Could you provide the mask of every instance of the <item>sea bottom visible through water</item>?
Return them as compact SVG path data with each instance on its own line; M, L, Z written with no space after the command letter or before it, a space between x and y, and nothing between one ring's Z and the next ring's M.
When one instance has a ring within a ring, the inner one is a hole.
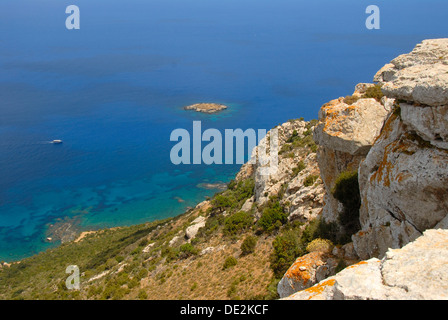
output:
M131 181L116 181L112 183L95 187L69 189L40 193L33 198L33 205L29 207L18 207L12 208L8 217L8 223L18 226L14 228L0 228L0 261L14 261L35 254L64 242L73 240L81 231L137 224L156 220L160 220L178 215L219 192L233 176L234 172L219 175L212 169L207 169L214 179L210 180L196 175L192 172L183 173L178 170L170 173L166 172L158 173L150 178Z

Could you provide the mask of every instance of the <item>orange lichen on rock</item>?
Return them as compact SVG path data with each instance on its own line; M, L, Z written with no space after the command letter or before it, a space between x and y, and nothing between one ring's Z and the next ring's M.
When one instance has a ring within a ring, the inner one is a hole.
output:
M305 289L304 292L311 294L308 298L308 300L309 300L318 295L324 292L324 291L327 287L331 287L335 285L336 281L335 279L330 279L321 283L309 288Z
M370 180L372 181L376 181L379 183L383 182L383 186L389 187L390 185L390 175L392 168L393 170L393 165L389 160L389 156L388 158L390 147L392 145L388 145L385 150L384 156L382 161L376 172L371 176Z
M322 257L325 254L321 252L313 252L308 254L297 259L294 263L288 270L285 275L287 278L292 279L297 282L301 282L305 286L311 277L310 271L311 269L325 264Z
M369 264L365 261L360 261L362 262L359 262L353 265L347 267L346 269L352 269L360 266L361 265Z

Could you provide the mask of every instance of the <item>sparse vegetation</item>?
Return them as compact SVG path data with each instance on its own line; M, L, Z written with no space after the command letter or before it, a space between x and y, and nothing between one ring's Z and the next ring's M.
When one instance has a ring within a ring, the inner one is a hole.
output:
M318 175L308 175L305 179L303 183L304 186L307 187L311 186L316 182L319 177Z
M381 89L381 85L377 84L375 84L375 85L368 88L367 89L363 96L363 98L373 98L380 102L384 95Z
M343 101L346 104L351 105L358 101L360 98L359 96L353 95L349 95L351 96L346 96Z
M283 275L292 264L296 258L304 254L305 253L305 249L301 243L298 230L290 229L277 236L273 242L273 246L274 250L271 259L271 267L274 273L275 277L281 278Z
M303 171L306 167L305 163L303 161L299 161L297 164L297 166L292 169L293 175L293 177L297 176L301 171Z

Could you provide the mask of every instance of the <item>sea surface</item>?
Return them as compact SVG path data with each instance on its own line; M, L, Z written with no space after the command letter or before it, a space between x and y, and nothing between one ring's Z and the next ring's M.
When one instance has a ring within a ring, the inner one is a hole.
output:
M46 241L48 226L62 219L78 217L83 230L135 224L178 215L219 190L201 189L201 183L228 183L241 165L172 165L169 152L176 142L170 142L170 133L177 128L192 129L193 120L201 120L203 129L269 129L290 119L304 117L305 121L315 118L321 105L331 99L351 94L356 83L371 82L375 72L399 54L409 52L422 39L446 37L448 4L445 0L417 1L413 0L375 1L381 10L381 30L369 30L365 27L366 7L372 3L363 0L313 1L291 0L70 0L2 0L0 4L0 261L15 261L59 244ZM228 105L229 109L213 116L183 110L184 106L199 102L214 102ZM69 30L65 28L66 7L73 4L80 8L80 30ZM62 139L64 144L50 144L53 139Z

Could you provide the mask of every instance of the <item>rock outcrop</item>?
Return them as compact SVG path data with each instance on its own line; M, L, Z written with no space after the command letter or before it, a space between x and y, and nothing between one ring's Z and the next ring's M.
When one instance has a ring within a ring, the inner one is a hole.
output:
M338 261L334 255L323 252L312 252L297 259L294 263L288 270L279 283L277 289L280 298L286 297L298 291L300 291L310 287L321 281L329 276L334 274Z
M186 229L185 233L185 237L190 240L194 238L198 232L200 228L204 227L206 223L206 218L203 216L199 216L194 220L190 226Z
M357 171L360 163L365 157L372 146L382 127L385 119L390 111L390 104L387 100L381 103L372 98L363 98L364 91L373 84L360 84L356 86L353 96L356 100L353 104L349 103L348 99L341 98L333 100L322 106L319 112L319 123L314 131L314 138L316 142L320 147L318 151L318 161L322 179L324 183L326 191L324 212L323 215L324 219L329 222L336 221L342 209L342 204L332 196L332 190L339 175L346 171Z
M336 222L344 206L331 195L338 175L346 171L357 171L360 197L359 220L360 230L351 236L353 243L349 243L358 258L364 261L349 267L311 287L291 295L288 299L448 299L447 261L448 225L448 39L424 40L411 53L399 56L380 70L373 78L385 96L367 100L365 93L374 84L359 84L353 96L334 100L324 105L319 112L319 123L314 132L314 138L319 145L318 156L319 167L326 191L323 219ZM305 288L295 282L288 281L296 288ZM282 289L285 294L292 291Z
M415 241L400 249L390 249L382 260L373 258L348 267L336 275L326 279L311 287L293 294L285 299L304 300L385 300L414 299L419 300L448 299L448 230L429 230Z
M298 220L304 222L311 220L322 212L324 192L322 182L318 178L320 174L316 159L316 153L312 151L306 141L314 145L311 134L314 128L311 123L298 119L291 120L276 127L278 139L278 165L271 175L263 174L264 167L258 163L247 163L242 166L236 177L237 182L251 177L255 180L254 198L248 200L249 202L243 206L242 210L248 211L255 202L256 207L262 207L273 196L281 196L279 200L288 212L289 220ZM261 144L266 146L266 153L270 155L270 141L273 130L270 130L253 151L252 156L257 158ZM317 178L314 182L305 186L305 181L309 176ZM260 217L260 211L255 214Z
M386 96L407 101L412 101L418 104L434 107L448 104L448 39L430 39L418 44L411 53L402 55L393 60L379 71L374 77L374 81L382 84L382 89Z
M420 236L425 230L435 228L447 228L448 222L448 139L448 109L446 97L448 90L448 74L445 70L448 62L448 39L425 40L410 53L396 58L377 73L374 79L383 85L382 90L389 98L396 99L394 112L390 115L374 145L359 168L359 182L362 201L360 212L361 231L353 236L354 245L359 256L363 259L374 257L383 257L388 248L399 248Z

